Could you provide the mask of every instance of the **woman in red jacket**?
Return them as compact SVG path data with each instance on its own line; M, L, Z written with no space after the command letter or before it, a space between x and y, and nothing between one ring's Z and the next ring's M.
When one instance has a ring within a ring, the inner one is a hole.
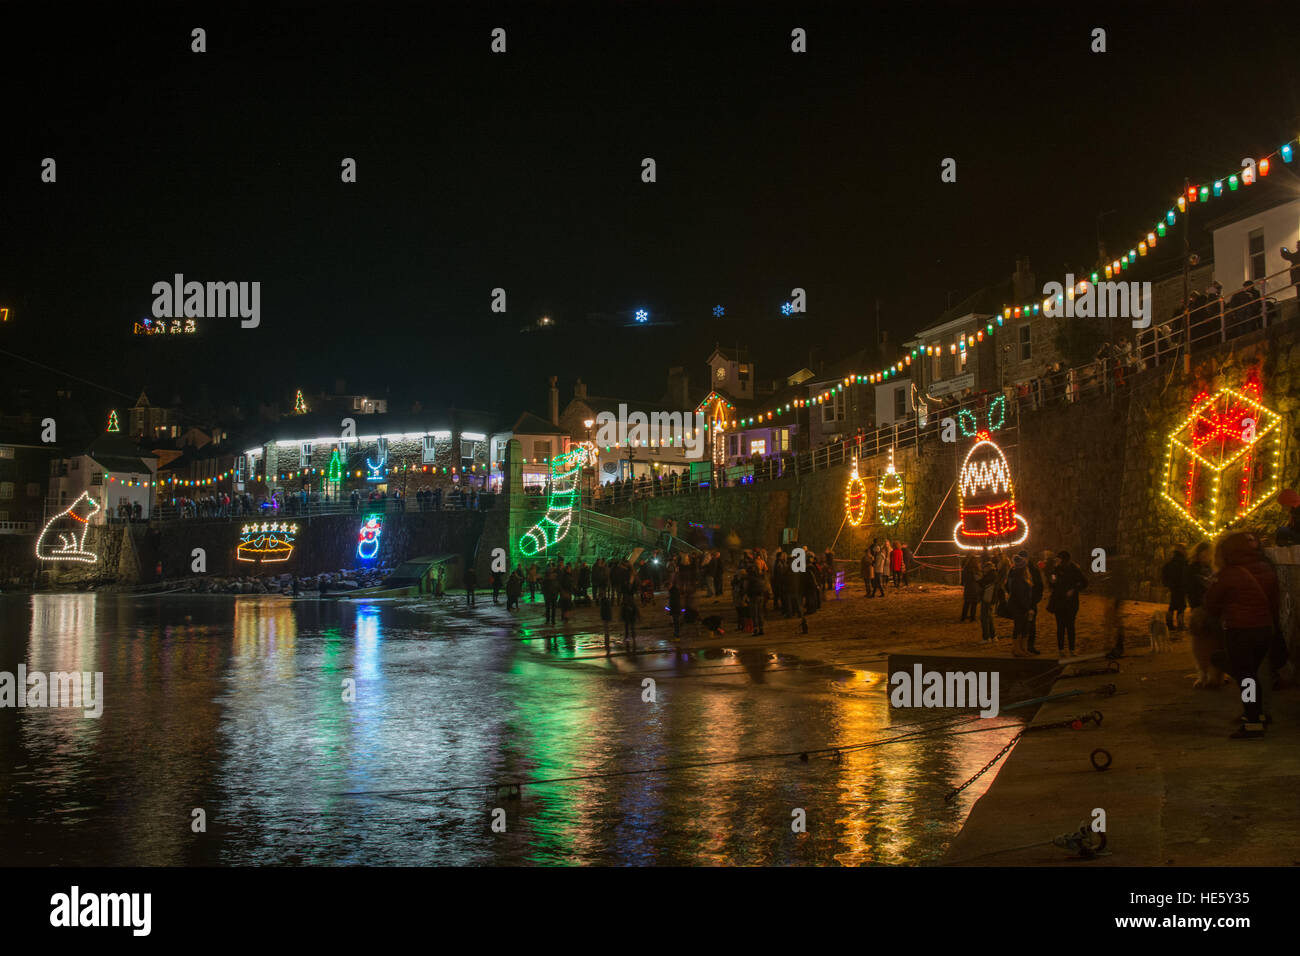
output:
M1257 538L1247 531L1227 535L1217 546L1215 556L1220 571L1205 596L1204 605L1207 614L1222 617L1231 671L1242 689L1244 711L1243 726L1230 736L1239 739L1263 736L1264 728L1261 718L1258 673L1261 664L1268 655L1275 628L1279 597L1278 578L1272 566L1263 553ZM1254 681L1255 686L1248 694L1246 680Z
M896 590L900 588L902 580L905 566L903 550L901 541L894 541L891 555L891 566L893 583Z

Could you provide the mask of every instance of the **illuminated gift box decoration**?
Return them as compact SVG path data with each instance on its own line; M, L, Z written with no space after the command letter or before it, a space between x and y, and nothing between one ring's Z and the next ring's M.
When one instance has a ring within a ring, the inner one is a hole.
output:
M1005 420L1005 396L999 396L988 406L988 428L976 430L977 421L974 413L964 409L957 414L963 433L969 438L973 432L976 442L964 460L958 480L958 491L960 520L954 530L953 540L958 547L968 551L1021 545L1028 537L1028 523L1017 513L1014 489L1009 465L1001 449L991 438L992 432L1001 428Z
M242 530L240 542L237 548L237 559L244 562L277 563L287 561L292 555L297 529L296 524L272 522L245 525Z
M1190 415L1168 437L1161 495L1183 519L1195 526L1203 535L1212 536L1250 515L1278 491L1282 432L1280 415L1260 403L1261 391L1259 381L1251 379L1240 391L1224 387L1212 395L1203 392L1195 398Z

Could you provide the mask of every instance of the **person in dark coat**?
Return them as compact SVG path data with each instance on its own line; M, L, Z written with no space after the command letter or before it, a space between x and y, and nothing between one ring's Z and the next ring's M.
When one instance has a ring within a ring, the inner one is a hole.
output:
M518 610L523 588L523 579L518 568L510 574L505 586L507 601L507 610Z
M621 617L624 624L625 634L625 641L634 653L636 649L636 622L640 612L637 606L637 592L629 580L621 592Z
M1009 604L1012 612L1013 622L1013 655L1018 656L1028 656L1029 617L1034 608L1033 585L1026 557L1018 554L1015 558L1006 583Z
M960 581L963 591L963 603L959 623L967 620L976 621L980 602L979 571L978 560L972 553L963 560L960 573Z
M467 606L473 606L475 603L475 592L477 584L477 578L476 571L472 565L466 567L464 575L464 583L466 591L467 602Z
M1241 687L1244 712L1243 726L1230 736L1237 739L1263 736L1264 726L1259 690L1263 683L1258 680L1261 663L1269 656L1275 640L1280 593L1277 573L1264 554L1257 538L1249 532L1236 532L1225 537L1216 548L1215 560L1221 570L1205 595L1204 606L1207 614L1222 617L1231 671ZM1275 670L1284 660L1274 659ZM1248 692L1251 686L1249 682L1254 682L1254 692Z
M491 572L492 588L492 596L494 605L499 603L499 595L504 585L504 572L495 570Z
M860 561L860 573L863 580L865 593L867 598L873 598L872 578L874 571L874 566L872 556L870 551L865 551Z
M1186 598L1187 559L1182 545L1175 545L1170 560L1162 567L1162 582L1169 591L1169 602L1165 618L1166 626L1171 630L1184 630L1184 612L1187 605Z
M761 574L755 564L751 564L747 574L746 584L754 623L754 636L762 635L764 620L763 615L765 599L765 589Z
M553 565L548 565L541 583L541 587L545 608L545 624L556 624L556 611L559 595L559 577Z
M609 656L611 652L610 644L611 640L611 624L613 617L613 601L609 591L606 587L600 591L599 602L600 616L603 623L606 655Z
M723 561L720 551L715 551L713 562L713 575L714 591L715 595L721 596L723 592L722 588L724 573Z
M980 575L976 582L980 595L980 618L982 638L982 642L991 642L997 640L993 618L993 609L996 602L997 582L997 571L992 561L986 559L981 566Z
M610 570L604 558L600 558L591 569L591 578L594 591L594 597L598 599L604 596L608 590L610 578Z
M673 627L673 640L680 639L680 628L682 612L682 592L675 574L668 590L668 608Z
M1018 554L1025 559L1032 583L1031 606L1028 617L1028 634L1026 649L1030 655L1037 655L1042 653L1035 648L1036 632L1037 609L1045 591L1044 579L1041 568L1032 558L1028 551L1023 550Z
M1058 563L1052 571L1049 581L1050 593L1048 609L1057 619L1057 630L1058 652L1064 655L1067 639L1070 654L1074 655L1076 643L1075 623L1079 607L1079 593L1088 587L1088 582L1081 569L1072 561L1068 552L1063 550L1057 554Z

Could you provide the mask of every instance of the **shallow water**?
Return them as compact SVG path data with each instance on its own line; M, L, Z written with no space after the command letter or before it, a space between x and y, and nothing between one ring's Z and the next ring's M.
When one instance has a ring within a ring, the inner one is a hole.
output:
M1016 731L1009 719L1005 730L900 742L800 761L797 752L884 739L913 729L914 714L891 722L879 661L858 646L819 660L761 651L679 654L666 647L605 659L602 638L581 631L551 647L534 625L541 612L524 602L522 628L502 607L301 600L273 597L82 595L0 596L0 671L103 671L103 716L90 720L78 709L0 709L0 863L45 865L322 864L486 865L507 864L917 864L937 859L993 776L988 774L948 806L942 796L980 768ZM656 702L643 701L643 678L655 679ZM806 813L806 833L791 832L796 809ZM505 833L491 829L495 808L504 810ZM204 810L207 832L194 832L195 809ZM344 681L355 681L355 702L344 701ZM717 764L664 772L665 765ZM524 782L517 798L501 783Z

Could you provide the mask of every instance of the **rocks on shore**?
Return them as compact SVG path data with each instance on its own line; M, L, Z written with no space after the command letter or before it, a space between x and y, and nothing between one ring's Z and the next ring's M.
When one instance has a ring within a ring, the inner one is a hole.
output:
M294 590L295 574L285 573L279 575L230 577L214 576L196 577L185 581L169 582L174 586L197 593L224 594L292 594ZM300 593L319 592L323 589L330 592L350 591L380 585L391 572L391 568L367 568L341 569L335 572L296 577Z

